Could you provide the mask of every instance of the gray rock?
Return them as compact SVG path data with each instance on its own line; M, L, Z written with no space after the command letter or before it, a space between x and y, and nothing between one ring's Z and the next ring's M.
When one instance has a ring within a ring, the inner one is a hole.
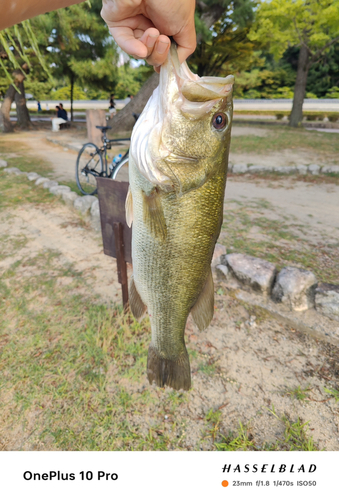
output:
M223 279L228 278L230 273L228 267L225 265L220 264L218 265L217 265L215 269L216 269L217 276L219 279Z
M276 269L275 265L262 259L249 256L237 253L234 253L221 256L221 265L227 265L233 275L243 284L249 287L253 290L265 294L270 293L276 273Z
M274 171L282 173L287 174L295 173L297 171L296 167L292 166L285 166L283 167L274 167ZM307 168L305 166L306 170L307 172Z
M21 170L15 167L7 167L9 168L4 168L4 170L3 171L10 174L19 175L22 173Z
M27 175L27 179L30 181L31 181L35 180L40 177L39 174L38 174L34 172L30 172L25 175Z
M238 163L240 164L234 164L233 167L232 172L235 173L246 173L248 170L248 168L246 164Z
M312 272L294 267L285 267L278 274L272 293L272 299L277 302L281 302L289 306L291 310L298 311L303 311L315 306L315 290L317 283L316 277Z
M63 191L61 194L62 197L66 204L72 206L77 198L79 198L77 194L75 192L71 191Z
M35 185L37 185L37 186L44 183L44 182L49 181L51 180L49 179L44 177L40 177L35 181Z
M269 171L270 169L266 167L257 165L253 165L247 168L249 173L253 173L260 172Z
M8 166L8 162L4 160L0 159L0 168L4 168Z
M88 195L86 195L82 197L78 197L74 202L74 208L84 215L86 215L90 209L92 205L97 198L94 196Z
M221 262L220 260L222 255L226 254L226 248L225 246L218 243L215 246L211 264L212 267L216 267Z
M331 165L333 166L324 166L322 169L322 173L339 173L339 166Z
M48 189L52 187L58 186L58 182L57 181L49 180L42 183L43 188Z
M339 285L335 285L323 283L318 286L315 291L315 304L317 311L334 320L339 321Z
M308 166L308 172L314 175L318 175L320 172L320 166L316 164L312 164Z
M100 219L100 210L99 201L97 198L93 203L90 210L91 216L94 218Z
M71 190L69 186L60 185L56 185L49 188L49 190L52 194L56 195L60 195L64 192L70 192Z
M306 175L308 171L308 170L307 166L303 165L297 165L296 170L297 168L298 173L301 175Z

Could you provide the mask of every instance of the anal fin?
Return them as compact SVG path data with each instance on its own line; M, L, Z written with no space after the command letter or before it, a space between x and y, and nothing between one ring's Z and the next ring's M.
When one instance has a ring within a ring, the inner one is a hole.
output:
M201 292L196 302L191 310L191 314L195 324L196 324L200 331L202 331L207 328L211 321L213 317L214 311L214 287L212 273L210 268L204 287Z
M149 195L143 194L143 209L144 221L148 226L153 236L160 238L162 240L166 239L167 233L167 228L160 197L156 189L154 189Z
M136 288L133 276L132 276L130 280L129 291L129 303L131 311L134 316L137 320L141 318L145 312L147 308L147 307L143 302Z
M133 220L133 200L131 190L129 185L128 192L126 198L125 204L126 220L128 227L131 227Z

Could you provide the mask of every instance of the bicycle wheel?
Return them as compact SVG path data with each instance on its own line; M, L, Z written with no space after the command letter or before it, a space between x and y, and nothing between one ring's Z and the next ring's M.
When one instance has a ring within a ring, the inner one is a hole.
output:
M128 152L126 154L121 160L114 168L110 177L114 180L123 181L127 181L128 183L128 169L124 168L123 170L122 167L124 166L128 166L129 157ZM117 179L118 174L119 174L119 178Z
M78 155L76 165L76 180L79 190L86 195L94 195L97 191L96 177L103 175L103 160L99 149L94 143L88 143L83 146Z

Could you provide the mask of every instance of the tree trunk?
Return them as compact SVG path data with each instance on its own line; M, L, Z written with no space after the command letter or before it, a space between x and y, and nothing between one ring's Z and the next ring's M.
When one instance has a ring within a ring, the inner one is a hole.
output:
M0 131L7 133L13 131L13 125L10 120L10 112L11 106L14 100L16 91L12 84L11 84L6 92L1 108L0 115Z
M143 110L154 90L159 85L159 73L154 73L144 84L136 96L120 111L113 118L108 121L108 125L112 127L111 133L115 133L123 131L131 131L135 123L133 113L138 114L142 113ZM208 28L209 28L218 21L226 9L216 4L209 7L201 1L201 7L204 11L202 14L201 18L205 23ZM199 34L197 38L197 43L200 43L201 39Z
M31 124L29 112L26 103L24 84L23 80L19 82L17 80L16 85L21 93L15 92L15 98L16 108L17 120L16 127L17 127L23 130L31 129Z
M71 105L71 122L73 122L73 104L74 86L74 82L75 80L74 75L75 74L71 73L71 93L70 97Z
M137 114L141 113L154 90L158 86L159 82L159 74L155 72L144 84L136 96L120 111L110 120L108 121L108 125L112 127L111 133L115 133L123 131L131 131L135 123L135 118L133 117L133 113Z
M310 65L310 54L308 49L306 46L302 45L300 49L298 61L297 75L296 80L294 91L293 105L290 117L289 126L294 127L300 126L303 118L302 113L303 104L305 96L308 73Z

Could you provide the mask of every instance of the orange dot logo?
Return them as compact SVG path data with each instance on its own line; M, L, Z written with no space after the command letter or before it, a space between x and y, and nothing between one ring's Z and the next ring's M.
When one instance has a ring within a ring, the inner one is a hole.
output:
M221 484L222 484L223 487L227 487L229 484L230 483L226 480L223 480Z

